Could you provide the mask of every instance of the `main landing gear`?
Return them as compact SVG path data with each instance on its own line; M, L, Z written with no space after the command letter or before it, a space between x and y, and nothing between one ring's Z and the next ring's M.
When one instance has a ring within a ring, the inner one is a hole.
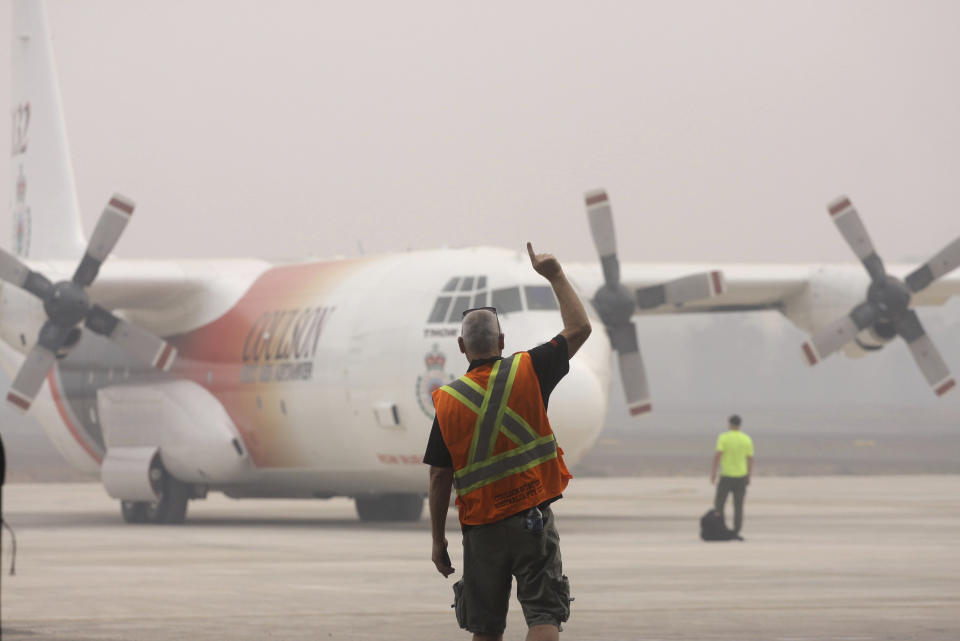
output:
M423 510L424 498L422 494L395 493L391 494L372 494L355 496L356 509L359 517L362 521L374 521L378 522L395 521L410 522L419 520Z
M126 501L121 501L121 512L125 522L130 523L175 524L184 523L188 501L191 496L191 487L170 475L159 462L150 469L151 482L157 490L158 500L154 502Z

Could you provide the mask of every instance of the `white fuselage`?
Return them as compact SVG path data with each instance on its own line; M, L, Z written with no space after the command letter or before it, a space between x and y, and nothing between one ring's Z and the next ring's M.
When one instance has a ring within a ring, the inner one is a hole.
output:
M552 338L564 326L548 283L531 270L527 256L500 249L478 248L401 253L371 258L267 267L217 316L204 304L192 315L191 297L186 294L178 312L137 310L136 320L168 338L179 350L179 358L169 375L148 371L90 332L49 378L36 416L71 461L98 464L109 447L158 446L168 468L185 480L237 495L290 496L352 495L367 492L425 492L427 475L421 461L433 418L430 390L464 373L468 363L457 347L461 308L496 304L508 353L529 349ZM596 332L571 362L570 371L550 398L549 416L568 463L576 462L595 441L605 419L611 359L607 338ZM3 316L21 323L5 323L3 336L21 351L31 346L14 344L20 335L35 337L42 315L30 313L36 302L16 296L5 304L26 308ZM232 437L242 443L242 455L231 465L214 465L211 461L235 456ZM196 294L208 301L219 298L208 291Z

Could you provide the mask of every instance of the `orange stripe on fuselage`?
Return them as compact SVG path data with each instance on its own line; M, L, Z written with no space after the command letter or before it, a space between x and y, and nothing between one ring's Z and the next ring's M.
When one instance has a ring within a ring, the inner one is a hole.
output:
M62 420L72 435L85 451L96 461L98 465L102 463L102 457L94 450L89 445L81 435L79 431L69 416L64 405L63 399L57 388L56 379L53 367L48 374L48 382L55 405L60 415Z

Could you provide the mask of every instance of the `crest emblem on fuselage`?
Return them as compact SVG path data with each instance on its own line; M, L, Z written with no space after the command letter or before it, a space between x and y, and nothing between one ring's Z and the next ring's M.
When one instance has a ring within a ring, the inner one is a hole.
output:
M416 385L416 392L418 403L425 416L432 419L435 413L432 397L432 392L454 380L454 376L445 372L446 357L444 353L440 351L438 344L434 344L431 350L424 357L426 371L417 378Z
M13 247L17 256L28 257L29 253L31 237L31 216L30 207L26 205L25 199L27 184L21 164L16 185L16 200L13 213Z

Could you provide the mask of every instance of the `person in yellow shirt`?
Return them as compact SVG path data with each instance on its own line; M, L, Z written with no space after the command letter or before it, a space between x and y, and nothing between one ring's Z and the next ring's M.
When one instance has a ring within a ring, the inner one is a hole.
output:
M711 483L716 483L717 478L718 464L721 468L721 474L715 496L715 509L723 516L727 496L732 492L734 497L734 525L733 530L736 539L743 540L740 533L743 522L743 506L747 485L749 484L754 462L754 446L751 438L740 430L741 418L736 414L729 417L729 429L718 436L711 474Z

